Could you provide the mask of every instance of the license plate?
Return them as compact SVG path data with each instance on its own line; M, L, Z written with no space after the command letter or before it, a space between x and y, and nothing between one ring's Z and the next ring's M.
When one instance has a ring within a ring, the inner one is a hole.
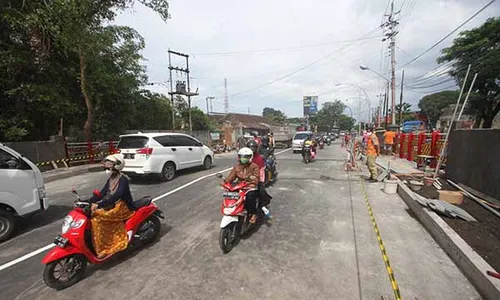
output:
M239 193L237 192L224 192L223 195L224 198L235 199L239 199Z
M125 153L124 155L124 159L134 159L135 155L133 154Z
M68 241L69 240L59 235L57 236L56 237L54 241L54 245L55 244L59 247L63 248L67 245Z

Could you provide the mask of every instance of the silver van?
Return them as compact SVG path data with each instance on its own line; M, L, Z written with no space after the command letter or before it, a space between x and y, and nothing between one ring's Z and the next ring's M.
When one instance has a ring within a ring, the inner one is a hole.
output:
M0 242L8 239L12 234L16 227L16 218L23 217L42 210L46 210L49 206L48 198L47 198L42 174L37 166L28 159L12 149L0 143Z

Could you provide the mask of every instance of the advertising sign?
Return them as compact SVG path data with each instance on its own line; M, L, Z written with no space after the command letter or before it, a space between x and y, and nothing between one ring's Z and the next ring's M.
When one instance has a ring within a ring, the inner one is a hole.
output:
M303 110L304 116L313 115L317 113L318 109L318 96L304 96L303 99Z

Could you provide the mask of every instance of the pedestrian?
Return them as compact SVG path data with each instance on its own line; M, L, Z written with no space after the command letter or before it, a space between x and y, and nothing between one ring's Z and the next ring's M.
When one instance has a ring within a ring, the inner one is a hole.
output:
M377 182L378 172L376 164L376 160L380 153L380 146L378 138L374 132L374 128L369 126L367 135L366 154L367 159L366 163L370 172L370 177L366 180L372 182Z
M392 155L394 142L396 134L392 129L389 129L389 130L385 132L383 136L384 138L384 155Z

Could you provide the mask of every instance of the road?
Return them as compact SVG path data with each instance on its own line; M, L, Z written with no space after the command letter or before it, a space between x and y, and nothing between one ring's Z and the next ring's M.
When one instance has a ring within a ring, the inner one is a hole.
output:
M222 255L218 245L221 193L217 177L207 177L156 202L166 215L160 239L147 248L132 252L126 251L103 265L88 267L86 279L63 291L55 291L46 287L42 279L43 266L40 262L45 252L39 254L0 271L1 299L74 299L83 295L88 299L344 299L395 299L394 293L372 224L365 198L364 189L370 204L403 299L481 299L475 290L420 224L409 213L403 201L396 195L386 195L381 191L383 184L362 182L358 173L345 173L342 168L344 151L335 143L320 152L316 161L308 165L302 163L299 155L287 151L278 156L279 180L269 191L274 197L271 206L274 221L240 243L230 254ZM37 229L26 228L24 233L10 241L0 245L0 268L6 263L49 244L60 230L61 220L70 208L72 199L67 190L76 185L86 196L103 181L103 174L87 174L47 184L54 206L50 217L39 220L43 226ZM147 195L158 196L182 186L200 177L229 167L235 159L231 155L217 158L217 166L208 171L186 172L169 183L141 182L132 184L132 192L135 197Z

